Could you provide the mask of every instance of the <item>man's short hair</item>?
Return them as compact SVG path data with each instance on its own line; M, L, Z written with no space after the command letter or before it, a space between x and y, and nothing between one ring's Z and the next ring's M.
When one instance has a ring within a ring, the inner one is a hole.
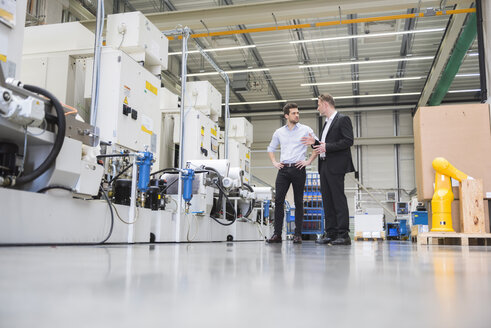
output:
M332 107L335 107L335 103L334 99L330 94L326 93L318 96L318 99L325 102L329 103Z
M290 109L293 108L298 108L298 105L295 103L286 103L283 108L284 115L289 115L290 113Z

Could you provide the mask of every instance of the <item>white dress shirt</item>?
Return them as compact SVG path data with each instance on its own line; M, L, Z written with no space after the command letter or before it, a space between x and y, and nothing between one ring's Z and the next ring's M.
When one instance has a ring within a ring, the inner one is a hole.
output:
M273 135L271 142L267 149L268 152L274 152L279 145L281 148L280 163L292 164L305 159L307 150L307 147L301 143L300 139L303 137L307 137L311 134L314 135L313 130L308 126L298 123L290 130L287 125L284 126L276 130Z
M325 123L326 121L326 123L321 136L321 142L324 142L331 124L335 117L337 113L337 111L336 111L330 116L332 117L326 117ZM324 154L326 153L321 153L320 156L320 158L324 159L326 155Z

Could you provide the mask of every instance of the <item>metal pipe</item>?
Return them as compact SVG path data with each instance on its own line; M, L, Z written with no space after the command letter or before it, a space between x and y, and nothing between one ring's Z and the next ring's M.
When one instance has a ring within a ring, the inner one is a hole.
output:
M225 130L224 134L225 152L225 159L228 159L229 155L228 148L229 148L229 144L228 140L229 136L229 121L230 117L229 106L230 81L228 75L220 68L218 66L211 58L201 47L196 41L196 46L201 54L220 75L224 79L226 83L225 100ZM224 201L222 208L223 214L223 218L226 219L226 201Z
M395 168L396 190L397 188L396 195L396 199L399 203L400 199L400 191L399 193L400 185L400 174L399 151L400 145L398 144L394 144L394 164ZM399 112L394 110L393 115L393 119L394 135L395 137L399 136Z
M185 141L185 122L184 117L185 105L185 101L187 66L187 59L188 53L187 44L190 32L189 28L186 27L181 30L181 34L183 35L182 42L182 46L181 77L181 97L180 120L181 125L180 136L179 158L179 162L178 203L178 208L176 222L176 241L180 241L180 224L181 220L182 198L182 171L184 167L184 162L183 158Z
M137 181L136 183L137 175L137 168L136 161L137 157L134 153L133 155L132 162L133 167L132 168L132 173L131 192L130 201L129 216L129 220L127 220L131 223L134 223L135 219L136 197L136 191ZM131 243L133 239L134 227L135 226L131 224L128 228L128 243Z
M437 11L435 15L426 15L423 12L410 14L393 15L385 16L351 19L341 20L322 22L310 24L304 24L276 26L257 28L253 28L238 30L231 30L207 33L202 33L192 34L190 38L210 37L217 36L252 33L263 32L269 32L281 30L285 30L309 28L316 28L324 26L333 26L360 23L390 21L401 19L407 19L421 17L441 16L468 13L476 13L476 8L465 8L467 9L446 10L445 12ZM176 37L169 37L169 40L174 40ZM90 21L86 21L86 25L90 24Z
M100 62L102 42L102 33L104 22L104 0L98 0L97 12L96 29L96 33L94 47L94 58L92 74L91 103L90 123L92 126L96 126L98 106L99 93L100 73Z
M196 43L196 46L200 53L220 75L224 79L226 83L225 100L225 130L224 134L225 134L224 138L225 146L225 158L228 159L228 134L230 114L229 105L230 84L230 80L227 73L222 70L201 47L200 45Z

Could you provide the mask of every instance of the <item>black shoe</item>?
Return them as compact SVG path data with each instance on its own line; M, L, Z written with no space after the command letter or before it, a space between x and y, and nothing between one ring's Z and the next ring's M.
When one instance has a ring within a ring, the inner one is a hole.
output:
M348 237L338 237L330 244L335 245L351 245L351 239Z
M266 243L281 243L282 241L282 239L280 235L274 234L273 235L270 239L267 239Z
M301 244L302 242L302 237L299 235L295 235L293 238L293 243L296 244Z
M320 244L328 244L332 242L335 239L330 237L324 236L320 238L318 238L315 242L315 243Z

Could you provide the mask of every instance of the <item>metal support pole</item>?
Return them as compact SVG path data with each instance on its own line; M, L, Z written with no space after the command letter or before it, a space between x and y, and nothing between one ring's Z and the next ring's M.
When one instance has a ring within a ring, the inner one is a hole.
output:
M93 73L92 77L91 100L91 104L90 123L92 126L96 126L98 106L99 91L100 75L100 63L102 43L102 33L104 22L104 0L98 0L97 7L96 33L95 37L94 50Z
M394 148L394 162L395 168L396 190L396 201L399 202L400 200L400 149L400 145L395 143ZM397 137L399 134L399 112L397 111L393 111L394 136Z
M229 107L230 82L228 75L220 68L218 66L211 58L201 47L200 45L196 43L196 46L200 53L220 75L224 79L226 83L225 102L225 130L224 134L225 150L225 158L228 159L228 134L230 114Z
M131 193L130 200L129 217L128 222L131 223L128 227L128 243L132 243L133 242L134 230L135 214L137 198L136 198L137 176L137 166L136 164L137 154L133 154L132 159L132 170Z
M228 140L229 134L229 121L230 117L229 106L230 81L228 75L220 68L218 66L208 55L200 46L200 45L196 43L196 47L197 47L201 54L210 64L220 75L224 79L226 83L225 106L225 130L224 134L225 152L225 159L228 159L229 155L229 144ZM223 217L226 220L226 201L225 200L222 207Z

